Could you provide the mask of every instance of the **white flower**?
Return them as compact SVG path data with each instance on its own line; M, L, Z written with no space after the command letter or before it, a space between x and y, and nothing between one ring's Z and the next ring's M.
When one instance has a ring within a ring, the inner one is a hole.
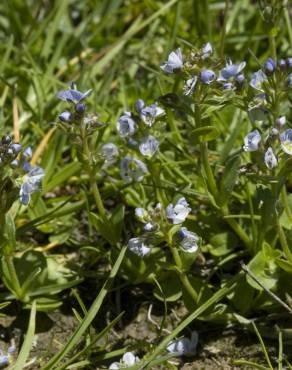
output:
M128 242L128 247L130 251L131 251L140 257L143 257L149 254L151 250L151 248L145 244L145 239L140 237L136 237L138 238L131 238Z
M168 73L172 73L176 70L181 69L183 66L183 59L182 55L181 50L179 47L175 52L172 52L169 54L167 62L163 63L160 67L164 72Z
M143 162L138 159L134 157L129 156L125 156L121 161L120 168L121 173L121 177L126 181L129 182L134 181L138 181L138 182L142 180L144 176L148 171L147 167Z
M166 215L168 219L172 220L173 225L174 224L180 224L184 222L191 210L191 209L188 204L184 197L181 197L177 202L175 206L173 204L169 204L166 209Z
M279 116L281 117L277 118L276 122L279 127L283 127L286 123L286 116Z
M281 146L284 152L290 155L292 155L292 129L286 129L280 136Z
M277 166L277 159L273 152L272 148L270 146L265 153L264 158L265 163L268 168L271 169L272 169Z
M159 147L159 143L157 139L151 135L146 136L148 137L143 138L139 146L140 153L144 156L150 158L155 154Z
M244 144L243 149L248 152L252 152L258 150L260 141L261 141L261 137L259 131L257 130L252 131L252 132L245 136L244 140Z
M193 356L196 354L196 350L198 342L198 333L194 330L191 335L191 339L184 337L180 339L171 342L167 347L167 351L175 354L178 356Z
M114 370L131 367L132 366L136 363L140 361L139 357L135 356L132 352L126 352L123 356L121 361L119 362L115 362L110 365L109 370Z
M184 95L188 96L192 94L194 90L198 79L197 76L195 76L190 79L189 79L186 81L183 90L184 88Z
M202 59L207 59L213 52L213 48L210 42L209 42L203 46L201 50L202 56L201 54Z
M250 86L257 90L262 91L263 91L262 86L262 85L266 80L267 82L267 77L263 71L261 70L256 71L258 72L253 73L250 83Z
M180 246L184 252L193 253L195 253L198 249L198 243L200 239L196 233L189 231L186 227L182 227L179 232L179 235L182 239L180 243Z
M136 125L134 120L131 117L131 113L129 112L125 112L119 119L117 123L117 128L118 132L121 137L126 137L131 136L135 133L136 129Z
M135 214L138 219L143 222L143 219L144 221L146 217L147 219L148 213L145 209L141 208L136 208L135 210Z

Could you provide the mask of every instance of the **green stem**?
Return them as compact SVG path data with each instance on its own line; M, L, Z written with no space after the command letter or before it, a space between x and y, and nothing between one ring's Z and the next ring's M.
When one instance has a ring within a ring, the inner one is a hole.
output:
M97 208L102 219L106 219L106 213L99 190L96 179L95 174L92 167L91 154L89 147L87 138L85 128L81 126L80 132L81 132L82 141L83 157L83 163L86 171L89 177L90 187L94 197Z
M220 56L222 60L224 57L225 40L226 36L226 26L228 17L227 16L228 11L229 7L229 0L225 0L224 18L224 19L222 27L221 35L220 46Z
M248 201L250 212L251 217L252 235L252 241L254 252L255 252L257 240L257 230L254 215L254 209L251 196L250 185L251 184L247 183L246 189Z
M198 295L194 288L193 287L186 274L183 270L183 264L181 258L177 249L173 244L171 237L168 235L167 237L167 241L171 251L174 260L177 268L176 271L178 274L180 280L183 285L187 291L193 299L196 304L198 300Z
M207 143L203 141L200 145L202 162L206 177L207 184L210 192L213 196L215 200L216 204L217 203L218 197L218 192L216 182L210 164L208 156L208 150Z
M233 230L239 237L242 240L249 250L251 250L252 246L251 240L250 239L244 230L240 225L240 224L235 221L234 219L230 218L225 218L226 221ZM222 208L222 212L223 216L227 216L229 213L228 208L225 206L226 207Z
M283 202L286 214L290 222L292 222L292 214L291 209L290 207L288 198L286 188L284 185L281 190L281 192L282 202Z
M273 59L275 61L277 60L277 56L276 47L275 37L273 36L269 36L270 51Z

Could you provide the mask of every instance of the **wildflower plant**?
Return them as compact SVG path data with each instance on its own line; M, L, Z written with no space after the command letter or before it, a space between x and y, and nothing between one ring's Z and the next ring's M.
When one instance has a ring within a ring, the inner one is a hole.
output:
M183 41L185 33L176 38L183 2L178 2L172 39L168 44L160 35L160 44L151 36L145 48L138 45L141 30L153 23L153 35L162 30L160 18L177 1L171 0L165 4L158 4L154 15L140 23L140 17L116 43L96 53L90 47L80 51L80 57L60 62L61 69L57 61L69 35L83 46L84 39L76 37L75 32L58 30L63 38L55 49L49 45L54 38L49 30L39 62L39 66L48 65L48 71L58 71L51 82L47 72L39 81L39 71L32 76L35 95L21 96L21 103L30 110L31 124L43 122L36 136L42 135L40 168L36 163L31 148L14 141L5 134L0 141L0 244L2 252L1 277L7 291L1 295L4 300L16 299L31 309L30 328L17 368L24 366L29 340L33 341L33 329L36 310L54 309L63 303L56 294L83 281L86 292L88 280L96 296L89 311L76 291L72 292L82 310L82 314L73 309L79 325L64 347L40 368L46 370L62 367L95 365L95 352L113 344L99 345L92 335L91 324L107 295L120 301L120 293L136 284L154 302L153 297L164 304L166 315L173 303L180 302L188 311L187 315L168 336L162 339L163 322L157 330L159 341L150 341L134 348L134 354L126 348L106 355L99 353L97 358L108 359L118 356L123 357L108 365L111 369L152 367L176 357L195 357L198 343L198 333L192 330L190 335L181 335L195 319L198 323L249 324L258 312L291 311L292 235L291 161L292 149L291 100L292 76L292 59L287 53L291 27L284 45L276 48L275 37L282 31L278 26L282 12L288 25L286 3L281 1L259 1L261 18L256 15L252 20L263 23L266 33L260 37L252 35L244 42L245 35L233 33L241 5L239 1L229 23L226 16L233 4L227 0L219 38L209 27L207 32L199 27L205 17L198 11L202 8L212 10L205 15L215 14L217 7L200 1L195 1L197 37ZM74 26L82 17L75 5L63 3ZM108 333L121 318L119 314L96 338ZM59 91L60 79L69 82L73 75L79 87L73 83ZM73 265L65 268L57 258L64 260L68 250ZM94 18L96 27L104 27L108 18L103 16ZM46 135L45 122L54 116L54 126ZM13 38L4 58L17 51ZM227 31L235 36L229 44L224 43ZM32 62L36 57L25 50L24 57ZM13 358L2 355L4 365ZM61 257L50 251L58 246ZM72 348L85 346L71 356ZM105 13L113 7L106 5L102 8ZM124 57L128 58L125 65L119 66ZM131 38L134 45L124 48ZM18 32L15 38L18 42L22 35ZM95 35L90 43L100 41ZM79 61L85 69L80 74ZM256 39L255 55L251 50ZM86 338L84 343L79 340L84 334ZM48 91L55 92L51 100ZM34 241L27 246L26 239Z

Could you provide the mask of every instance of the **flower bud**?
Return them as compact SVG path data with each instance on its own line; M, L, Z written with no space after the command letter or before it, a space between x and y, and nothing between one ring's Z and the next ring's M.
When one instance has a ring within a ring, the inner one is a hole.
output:
M86 106L85 104L81 103L77 103L75 107L76 112L82 114L85 112Z
M70 122L71 120L71 116L72 116L70 112L69 111L65 111L61 113L58 117L62 122Z
M212 83L215 79L216 77L215 73L211 70L202 70L200 74L200 79L203 83L208 85Z
M274 72L276 68L276 64L273 60L272 58L268 58L264 65L264 69L266 73L270 74L274 73Z
M278 65L279 63L279 67L283 70L287 67L287 64L285 60L284 59L280 59Z
M286 123L286 116L280 116L280 117L276 119L276 123L278 127L279 126L280 128L284 126Z

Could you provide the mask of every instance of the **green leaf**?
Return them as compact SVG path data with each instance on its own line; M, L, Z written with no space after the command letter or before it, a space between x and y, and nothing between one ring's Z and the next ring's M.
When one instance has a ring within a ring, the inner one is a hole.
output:
M166 280L159 282L162 290L162 293L160 290L157 286L154 289L153 293L156 298L161 301L174 302L176 302L182 295L182 289L180 281L177 275L178 274L172 274L170 273L165 276Z
M220 134L219 130L216 127L212 126L206 126L198 128L197 128L191 132L190 137L193 142L194 140L194 143L206 142L211 141L216 139Z
M57 175L53 176L53 177L48 183L44 185L44 190L42 191L46 192L50 191L56 187L60 185L66 181L75 174L80 171L81 167L81 163L77 162L72 162L65 166L59 171Z
M223 176L220 183L220 194L219 198L221 205L223 205L227 203L232 192L234 188L235 184L238 179L239 169L241 164L241 160L239 155L237 155L227 160L227 162L224 171Z

